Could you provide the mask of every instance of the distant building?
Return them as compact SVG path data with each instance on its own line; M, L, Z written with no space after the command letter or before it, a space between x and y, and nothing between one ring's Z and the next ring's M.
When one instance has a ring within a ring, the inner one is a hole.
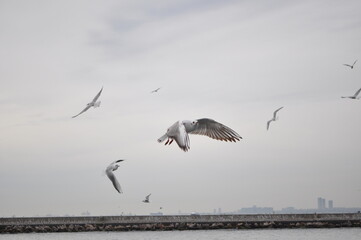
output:
M296 213L298 211L293 207L287 207L285 208L281 208L283 209L279 212L284 213L288 213L288 214L292 213Z
M90 216L91 215L89 211L85 211L87 212L82 212L81 215L84 216Z
M333 209L333 200L329 200L328 203L328 207L329 209Z
M317 201L318 203L318 209L325 209L326 207L326 200L323 198L319 197Z
M253 207L247 208L240 208L242 209L238 210L238 213L243 214L270 214L274 213L274 211L272 207L257 207L255 204Z

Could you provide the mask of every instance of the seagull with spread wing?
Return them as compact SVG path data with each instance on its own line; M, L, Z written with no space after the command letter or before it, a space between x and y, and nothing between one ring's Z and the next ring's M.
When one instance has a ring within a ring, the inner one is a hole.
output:
M151 202L149 200L149 198L151 194L149 194L149 196L148 194L142 202L147 203Z
M125 160L118 160L113 162L105 169L106 174L113 184L114 188L120 193L122 193L122 190L120 185L113 172L117 170L119 166L117 163L118 163Z
M276 121L278 119L277 114L278 110L279 111L284 107L282 107L278 108L278 109L274 111L273 116L273 118L267 122L267 131L269 128L270 124L272 121Z
M94 107L95 108L100 106L101 101L97 101L101 94L103 89L103 86L97 95L96 95L92 101L88 103L86 107L78 114L74 116L71 117L74 118L87 111L90 107Z
M361 90L361 88L358 90L357 91L353 96L343 96L340 98L344 98L357 99L361 99L356 97L359 95L359 94Z
M355 64L358 60L357 61L356 59L352 65L348 64L342 64L349 67L351 68L349 69L353 69Z
M194 121L187 120L183 120L178 121L168 128L166 133L158 139L159 143L167 139L165 145L169 145L175 140L178 145L182 150L186 152L190 149L190 142L188 134L193 134L204 135L217 140L234 142L239 141L243 138L236 132L230 128L214 120L207 118L201 118L203 119L192 120Z
M151 92L151 93L155 93L159 91L161 88L160 87L156 89L152 91Z

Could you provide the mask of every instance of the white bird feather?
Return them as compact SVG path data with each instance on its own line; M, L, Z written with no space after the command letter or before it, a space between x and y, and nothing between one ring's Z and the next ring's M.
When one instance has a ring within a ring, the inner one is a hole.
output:
M100 96L102 92L103 88L103 86L100 91L98 93L93 99L92 101L88 103L86 107L79 113L76 115L72 116L72 118L74 118L87 111L90 107L95 107L93 108L99 107L101 102L99 100L97 103L97 100Z
M186 152L190 149L190 142L188 134L195 134L207 136L217 140L234 142L239 141L243 138L236 132L230 128L214 120L207 118L203 118L192 121L188 120L178 121L168 128L166 133L158 139L158 142L162 142L168 138L165 145L169 145L175 140L178 145L182 150Z
M118 160L113 162L105 169L106 174L113 184L114 188L120 193L122 193L122 190L120 185L118 181L113 172L117 170L119 166L117 163L118 163L125 160Z

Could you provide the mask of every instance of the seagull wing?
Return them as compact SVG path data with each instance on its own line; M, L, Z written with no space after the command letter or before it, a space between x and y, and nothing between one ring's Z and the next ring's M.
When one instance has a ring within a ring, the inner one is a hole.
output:
M100 96L102 92L103 88L103 86L100 91L98 93L94 98L92 101L94 104Z
M351 65L347 64L342 64L349 67L353 67Z
M146 200L149 201L149 198L151 194L150 194L146 196Z
M217 140L234 142L238 141L243 138L236 132L230 128L222 124L211 119L205 118L201 119L197 120L196 128L192 131L189 133L193 134L204 135Z
M354 95L355 99L357 97L361 90L361 87Z
M87 111L91 106L92 105L87 105L81 112L74 116L71 117L74 118Z
M274 111L273 118L276 119L276 115L278 111L279 111L284 107L282 107L278 108L278 109Z
M356 65L354 64L359 60L355 60L355 61L352 66Z
M111 165L112 167L112 163L106 170L106 173L108 177L111 181L116 190L120 193L122 193L122 190L120 185L118 181L113 173L113 171Z
M118 163L124 161L124 159L119 159L121 160L117 160L112 163L113 164Z
M267 131L269 129L270 123L274 120L272 119L268 121L267 124Z

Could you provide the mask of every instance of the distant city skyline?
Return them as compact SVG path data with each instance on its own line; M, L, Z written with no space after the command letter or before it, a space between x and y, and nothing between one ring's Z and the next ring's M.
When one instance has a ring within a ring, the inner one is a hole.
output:
M353 213L361 211L361 206L357 207L357 206L349 208L340 206L336 207L333 206L333 200L328 200L328 207L323 207L323 202L325 199L321 197L318 197L314 208L306 208L284 207L280 209L274 209L273 207L259 206L254 205L250 207L242 207L238 210L228 211L223 212L221 207L215 208L211 211L207 212L197 211L192 211L190 212L179 210L177 212L164 214L160 208L158 211L143 214L140 215L185 215L197 213L198 214L216 214L214 215L223 214L279 214L302 213ZM78 215L72 215L75 216L93 216L90 211L85 211ZM72 216L68 214L62 215L54 215L50 213L45 215L46 217L57 216ZM137 215L130 212L126 213L122 212L114 215Z

